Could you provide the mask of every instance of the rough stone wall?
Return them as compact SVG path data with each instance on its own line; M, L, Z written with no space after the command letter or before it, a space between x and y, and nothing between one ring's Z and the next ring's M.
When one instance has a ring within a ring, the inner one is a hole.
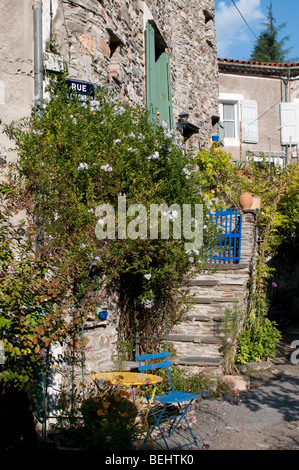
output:
M216 44L214 18L214 0L190 1L175 0L170 2L165 0L160 1L152 0L146 1L89 0L77 2L86 7L75 6L66 2L61 2L56 11L53 22L53 34L63 56L69 60L69 77L90 81L114 89L120 97L134 103L145 104L146 88L145 65L145 23L147 19L154 19L167 44L170 57L171 79L174 121L176 122L180 112L185 111L189 113L189 121L199 127L199 132L193 139L198 149L198 140L202 146L206 140L212 137L211 115L218 115L218 74L216 56Z
M85 80L115 91L116 95L132 103L146 104L145 47L145 24L148 19L153 19L167 44L170 61L171 83L173 102L173 115L175 123L180 112L185 111L189 113L189 121L199 127L199 133L193 137L194 147L198 150L198 141L202 144L212 136L211 115L218 115L218 92L215 31L214 26L214 0L190 1L175 0L170 2L165 0L132 1L116 0L83 0L76 2L77 6L66 1L55 4L52 26L54 40L60 48L60 52L68 62L68 77L75 79ZM96 319L86 323L84 332L85 342L86 374L95 371L109 370L115 367L117 347L117 302L109 300L110 304L99 307L108 310L108 318L106 322L101 322ZM47 23L50 19L49 11L44 11L44 29L48 31Z
M204 271L189 282L189 290L195 295L183 321L173 328L168 338L175 348L177 355L175 362L182 365L196 368L208 365L215 367L221 365L223 358L223 322L226 309L234 310L234 305L238 305L240 312L240 329L247 314L249 289L249 280L255 265L258 215L255 210L243 211L241 254L240 264L229 263L224 263L207 265Z
M67 61L69 77L91 82L115 91L117 96L134 104L146 104L145 49L145 24L148 19L154 19L167 44L170 58L171 86L172 90L174 123L181 111L189 112L189 121L199 127L199 133L193 137L195 149L212 135L211 115L218 115L218 73L216 57L216 42L214 22L214 0L176 0L170 1L158 0L78 0L73 3L67 0L43 0L43 39L45 53L49 48L47 42L51 31L60 52ZM33 58L33 10L34 0L18 0L0 8L1 54L2 63L0 73L0 104L1 118L8 122L30 114L34 103ZM96 320L88 321L84 332L87 372L105 370L113 367L116 353L118 312L115 299L109 299L109 304L98 307L109 311L106 323ZM7 139L4 146L8 146Z
M219 114L218 97L218 84L217 53L214 16L214 0L189 1L175 0L171 1L165 0L148 0L147 3L163 33L169 48L173 97L173 105L174 119L183 111L189 112L189 121L199 127L199 133L192 138L194 145L199 142L202 147L207 139L211 139L212 131L211 116Z
M133 103L142 103L144 91L144 78L143 11L139 8L139 1L123 2L107 0L101 1L93 0L79 2L85 7L76 6L66 3L60 3L53 22L53 34L56 42L61 47L60 51L65 59L69 60L69 77L80 79L111 87L123 99L127 99ZM119 44L111 58L110 56L113 48L110 43Z

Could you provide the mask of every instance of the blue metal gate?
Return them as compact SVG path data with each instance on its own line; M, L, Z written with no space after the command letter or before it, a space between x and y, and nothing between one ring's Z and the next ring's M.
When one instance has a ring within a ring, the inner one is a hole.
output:
M208 213L210 220L213 225L215 230L215 234L208 249L208 258L209 262L239 263L241 254L241 244L242 222L242 214L234 211L232 209L226 210L221 210L223 209Z

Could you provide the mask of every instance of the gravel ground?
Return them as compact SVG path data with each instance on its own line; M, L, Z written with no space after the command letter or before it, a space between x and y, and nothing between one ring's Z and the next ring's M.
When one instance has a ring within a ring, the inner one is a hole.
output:
M245 450L299 450L299 364L292 364L290 358L291 354L294 350L289 347L293 340L299 340L299 327L289 329L284 334L284 338L279 347L277 357L268 363L269 367L245 373L250 376L250 390L240 394L240 398L236 404L221 400L203 400L193 406L191 422L193 431L198 440L199 446L186 446L183 450ZM181 431L181 435L177 433L172 443L182 443L185 431ZM156 450L161 449L158 445Z
M290 359L291 353L295 351L290 346L293 340L299 340L299 327L288 329L281 344L276 358L270 362L270 367L250 373L250 390L241 395L241 401L236 405L219 401L212 402L206 401L202 402L195 411L196 421L193 428L199 440L201 449L214 450L299 450L299 364L292 364Z

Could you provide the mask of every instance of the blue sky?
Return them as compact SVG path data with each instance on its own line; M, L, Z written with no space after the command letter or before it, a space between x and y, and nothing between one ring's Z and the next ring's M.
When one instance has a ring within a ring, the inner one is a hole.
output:
M222 58L244 60L249 60L253 49L255 40L263 29L263 24L267 17L270 0L234 0L234 4L231 0L215 0L216 19L217 53L217 58ZM272 9L276 28L286 22L286 26L279 33L279 39L289 35L289 39L285 44L284 48L292 48L288 55L288 59L292 61L299 61L299 0L272 0ZM242 17L235 6L237 6L242 15Z

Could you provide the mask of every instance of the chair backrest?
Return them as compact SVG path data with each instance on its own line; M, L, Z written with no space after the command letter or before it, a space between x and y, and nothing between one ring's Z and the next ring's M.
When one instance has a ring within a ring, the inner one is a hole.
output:
M171 354L167 351L165 352L155 353L151 354L147 354L136 356L136 358L139 364L138 370L141 372L152 372L156 369L167 368L168 375L170 383L171 389L173 392L173 385L172 381L170 368L173 363L168 359Z

